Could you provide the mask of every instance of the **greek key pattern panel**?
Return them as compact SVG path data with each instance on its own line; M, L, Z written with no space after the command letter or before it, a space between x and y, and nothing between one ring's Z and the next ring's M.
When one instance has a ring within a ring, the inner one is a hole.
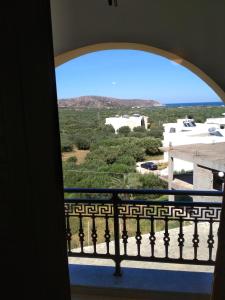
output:
M172 220L175 219L180 219L192 221L193 220L198 219L198 221L209 221L213 220L215 222L219 222L220 218L221 208L219 207L212 207L204 206L206 207L186 206L182 207L158 205L149 204L143 205L130 205L123 204L118 206L119 216L121 218L125 217L128 218L133 218L138 216L141 218L147 218L154 217L154 219L165 219L165 217Z
M66 203L65 206L65 213L70 215L71 216L77 216L82 215L82 217L89 217L94 215L96 217L102 217L107 215L109 217L113 217L113 205L111 204L96 204L76 203L71 203L73 204Z
M179 207L173 206L146 204L147 205L132 204L118 204L118 217L121 218L125 217L128 218L133 218L137 217L144 218L149 218L154 217L154 219L163 219L166 217L171 220L176 219L180 219L192 221L193 220L198 219L198 221L210 221L219 222L220 219L221 207L212 207L206 206L202 207L190 206ZM70 204L66 202L65 206L65 210L66 214L73 216L77 216L81 215L84 217L94 216L97 217L106 216L113 217L114 213L113 206L112 204L97 204L75 203Z

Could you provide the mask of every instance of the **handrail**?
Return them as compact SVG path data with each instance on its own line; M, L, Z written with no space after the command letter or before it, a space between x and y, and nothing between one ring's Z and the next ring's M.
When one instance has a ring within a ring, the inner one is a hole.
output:
M206 202L208 201L201 202L197 201L193 202L183 201L172 201L156 200L152 200L151 205L155 205L155 206L159 205L168 206L177 206L175 207L191 206L206 207L204 206L217 207L222 207L222 202ZM115 202L111 199L100 199L74 198L65 198L64 201L69 204L77 203L96 204L112 204ZM120 203L124 205L144 205L149 203L151 201L147 200L126 200L118 199L117 203L119 204Z
M154 194L163 195L181 195L212 196L223 196L223 192L221 191L216 191L196 190L174 190L154 189L124 189L104 188L64 188L64 193L96 193L103 194L101 193L108 194L150 194L150 195Z

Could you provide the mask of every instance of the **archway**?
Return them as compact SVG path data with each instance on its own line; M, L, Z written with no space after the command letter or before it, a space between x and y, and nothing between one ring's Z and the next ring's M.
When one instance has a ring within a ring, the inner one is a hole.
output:
M81 55L89 53L100 50L107 50L106 48L102 49L98 44L96 49L94 46L90 47L83 49L85 48L78 49L72 53L66 53L64 57L63 56L59 57L62 59L61 63L68 61L73 58L81 56ZM160 52L156 53L167 58L171 59L176 62L182 65L185 65L181 58L179 58L176 56L174 56L171 54L166 53L165 55L162 55L161 51ZM117 45L115 45L115 49L122 48ZM129 49L132 48L127 46L122 49ZM111 46L107 48L112 50L112 46ZM140 49L139 45L137 49L140 50ZM194 65L192 68L192 73L193 71ZM60 64L58 60L58 65ZM205 75L203 74L201 78ZM149 52L151 51L147 51L145 52ZM188 68L191 69L191 67ZM149 48L148 46L147 48ZM141 50L143 50L142 48ZM153 52L152 50L151 52ZM64 58L64 62L63 60ZM190 63L189 65L191 65ZM200 70L199 72L201 72ZM197 73L196 71L195 73ZM134 47L133 48L134 50Z
M181 65L185 67L191 71L204 81L207 85L211 87L224 103L225 101L225 91L213 80L204 72L199 68L190 62L179 56L171 52L144 44L134 43L120 42L116 43L112 43L100 43L86 46L69 51L61 54L55 57L55 65L56 67L74 58L93 52L101 50L124 49L135 50L139 50L148 52L165 57L176 63Z

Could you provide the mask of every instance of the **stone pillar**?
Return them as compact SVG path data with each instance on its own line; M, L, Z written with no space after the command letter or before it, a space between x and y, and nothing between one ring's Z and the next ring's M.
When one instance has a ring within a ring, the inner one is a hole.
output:
M195 163L194 162L193 171L193 189L196 190L213 190L213 174L211 170L203 167ZM198 196L193 196L193 200L195 201L199 201L214 200L210 197Z
M199 165L195 163L194 162L193 175L193 185L194 189L199 190L212 190L213 188L213 175L212 170L202 167Z
M172 188L173 175L174 171L174 159L171 154L171 152L169 149L168 154L168 189L171 190ZM169 197L169 201L174 201L174 195L170 195Z

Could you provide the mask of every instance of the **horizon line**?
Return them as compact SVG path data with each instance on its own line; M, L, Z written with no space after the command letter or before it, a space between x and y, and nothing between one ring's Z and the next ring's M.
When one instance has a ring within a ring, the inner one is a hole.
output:
M115 99L127 101L125 100L135 100L140 101L138 100L145 101L156 101L163 104L168 104L185 103L199 103L222 102L223 104L223 101L219 99L218 101L217 99L211 100L198 100L194 101L186 100L178 100L173 102L161 100L152 99L148 98L119 98L110 96L94 95L84 95L80 96L74 96L66 98L61 98L56 100L61 101L71 100L76 98L85 97L102 97Z

